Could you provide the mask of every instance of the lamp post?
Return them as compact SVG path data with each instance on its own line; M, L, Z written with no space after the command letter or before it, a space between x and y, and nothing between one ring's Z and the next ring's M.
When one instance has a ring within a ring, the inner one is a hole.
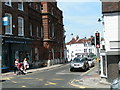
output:
M105 71L106 75L107 75L107 63L105 59L107 59L103 57L106 57L105 52L105 50L101 48L100 59L100 65L101 67L100 72L101 70L100 76L102 77L108 77L106 76L105 76L104 71L105 69L106 73ZM101 21L103 26L104 25L103 18L101 20L99 17L98 22L100 23ZM105 63L105 64L104 65L104 63Z

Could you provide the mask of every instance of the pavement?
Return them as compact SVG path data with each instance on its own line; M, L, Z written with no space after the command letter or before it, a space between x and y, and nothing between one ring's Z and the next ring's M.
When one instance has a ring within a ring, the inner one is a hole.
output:
M55 64L57 65L53 65L48 67L44 67L33 69L29 69L27 70L28 74L32 72L33 74L33 72L42 71L48 70L52 69L56 67L60 67L64 65L67 65L65 64ZM0 81L4 80L8 80L14 76L16 76L16 73L15 75L13 71L10 72L2 73L1 77L2 76L0 79Z
M99 74L98 75L98 71L96 67L93 68L89 71L85 73L87 74L83 75L84 76L80 78L76 80L77 79L72 80L70 83L71 85L79 88L102 88L102 90L106 89L110 89L111 83L107 82L108 81L104 78L101 78Z

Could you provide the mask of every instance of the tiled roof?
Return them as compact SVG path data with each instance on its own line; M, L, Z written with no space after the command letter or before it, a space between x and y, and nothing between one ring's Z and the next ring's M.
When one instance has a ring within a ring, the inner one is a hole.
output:
M90 42L91 40L91 38L85 39L87 38L75 40L75 38L71 38L73 39L65 44L67 45L80 43Z

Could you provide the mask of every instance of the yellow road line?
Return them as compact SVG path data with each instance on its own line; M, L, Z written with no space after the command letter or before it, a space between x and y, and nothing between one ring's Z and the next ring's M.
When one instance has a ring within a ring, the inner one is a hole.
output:
M50 82L46 82L48 83L44 85L56 85L57 83Z
M84 89L85 88L89 88L87 86L79 85L72 83L77 80L74 80L69 83L69 84L75 87Z
M24 87L28 87L26 86L21 86Z
M94 69L96 68L96 66L86 72L80 75L82 76L88 73Z
M54 78L51 80L63 80L65 79L58 78Z

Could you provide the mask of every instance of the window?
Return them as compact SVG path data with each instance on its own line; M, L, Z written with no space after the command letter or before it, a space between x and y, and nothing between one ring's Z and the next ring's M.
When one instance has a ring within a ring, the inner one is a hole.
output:
M52 7L51 12L51 14L54 15L54 11Z
M30 1L29 4L30 8L32 5L32 3Z
M52 37L54 37L54 24L52 24Z
M43 38L44 34L43 30L44 31L43 27L41 27L41 28L41 38Z
M18 2L18 8L19 10L23 10L23 2Z
M31 37L33 33L32 32L32 24L30 22L30 35Z
M36 4L36 10L38 10L38 4Z
M11 0L6 0L5 3L5 5L10 6L11 6Z
M37 25L37 37L39 37L39 29Z
M92 52L92 49L89 49L89 53Z
M8 17L8 24L9 25L5 26L5 34L12 34L12 15L7 13L6 12L5 16Z
M35 48L35 60L39 60L39 49L37 48Z
M40 10L39 8L40 12L42 8L41 9L41 5L39 5Z
M84 47L88 46L86 45L88 44L84 43Z
M43 10L43 5L41 5L41 10Z
M87 49L84 49L84 53L87 53Z
M24 36L24 19L22 17L18 17L18 36Z

